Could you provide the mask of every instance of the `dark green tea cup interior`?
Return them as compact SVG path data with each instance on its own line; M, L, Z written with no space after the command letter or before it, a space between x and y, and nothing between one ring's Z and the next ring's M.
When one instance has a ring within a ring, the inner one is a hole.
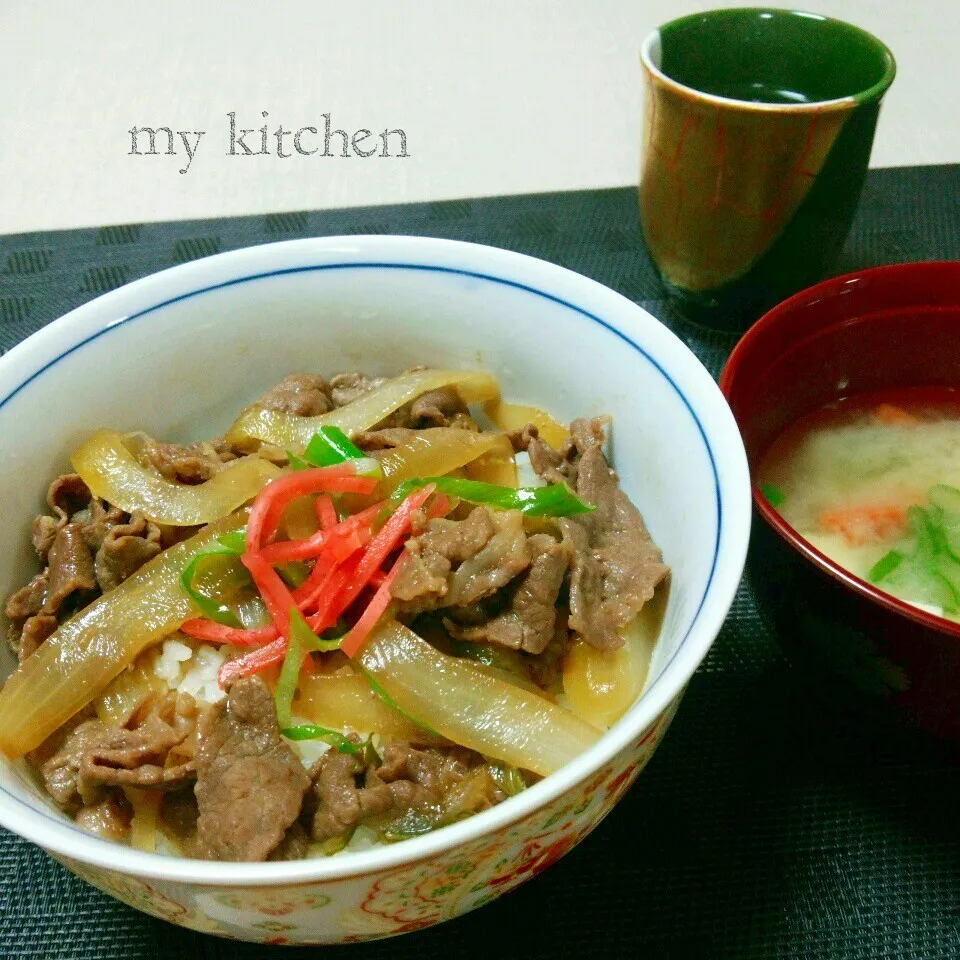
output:
M660 71L668 77L698 91L737 100L779 104L822 102L850 97L864 102L879 97L893 82L896 62L887 47L871 34L842 21L798 11L752 8L740 8L707 12L677 19L660 28Z

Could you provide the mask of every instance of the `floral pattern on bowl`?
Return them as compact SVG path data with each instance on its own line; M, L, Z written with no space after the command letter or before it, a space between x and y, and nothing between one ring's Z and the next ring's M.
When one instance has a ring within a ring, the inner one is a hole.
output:
M141 911L198 931L269 944L324 944L364 941L416 931L475 909L530 880L559 860L589 834L617 804L652 757L680 702L678 696L638 741L622 751L594 775L530 815L498 831L433 857L389 870L333 881L260 887L212 887L141 879L93 867L60 856L56 857L67 868L102 891Z

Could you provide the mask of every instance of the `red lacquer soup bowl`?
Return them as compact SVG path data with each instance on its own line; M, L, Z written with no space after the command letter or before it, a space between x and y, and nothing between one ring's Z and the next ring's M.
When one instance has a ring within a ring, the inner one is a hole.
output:
M788 299L764 315L737 344L723 371L720 383L742 433L752 474L774 438L805 414L843 398L873 391L960 387L960 262L904 264L871 269L825 281ZM787 524L754 486L753 503L759 522L754 524L748 566L760 608L794 665L806 671L811 688L872 712L891 713L925 730L960 742L960 625L897 600L829 560Z

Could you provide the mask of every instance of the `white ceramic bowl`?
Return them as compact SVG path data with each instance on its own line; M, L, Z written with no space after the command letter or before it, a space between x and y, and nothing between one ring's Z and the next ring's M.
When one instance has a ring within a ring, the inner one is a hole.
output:
M647 691L620 722L577 761L487 812L423 837L357 854L284 863L228 864L179 859L138 852L85 834L56 811L21 768L4 760L0 772L0 823L37 844L95 886L148 913L200 930L264 942L325 943L367 939L418 929L467 911L516 886L556 860L600 822L647 762L728 612L742 572L750 523L750 491L745 453L729 409L710 376L684 345L656 319L618 294L567 269L502 250L442 240L401 237L333 237L274 244L218 255L145 278L90 302L44 328L0 359L0 527L9 533L0 559L0 591L5 595L36 571L28 531L51 477L67 467L67 453L95 426L143 430L173 441L209 437L224 429L239 408L291 370L332 371L358 369L392 375L415 363L486 368L499 376L506 397L546 408L560 419L604 413L612 414L614 461L625 489L639 506L673 573L668 608ZM14 666L5 647L2 676Z

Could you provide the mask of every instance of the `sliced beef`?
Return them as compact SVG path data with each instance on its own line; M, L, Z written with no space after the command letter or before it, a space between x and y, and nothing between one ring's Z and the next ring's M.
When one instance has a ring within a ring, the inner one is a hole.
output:
M478 429L459 393L452 385L429 391L402 407L386 418L371 431L361 435L361 440L368 445L358 444L362 449L381 449L396 445L397 430L422 430L434 427L452 427L473 430ZM381 386L386 382L386 378L371 378L361 373L345 373L335 376L330 382L331 394L334 405L340 407L350 403ZM383 446L372 446L381 440L385 442ZM420 368L411 368L410 373Z
M409 428L399 427L381 429L361 432L353 437L353 442L359 449L373 454L395 448L409 442L417 435L415 431Z
M67 523L71 521L80 525L87 546L94 552L98 550L108 529L117 523L122 522L125 516L122 510L94 497L82 479L76 474L62 474L50 484L46 499L54 517L37 517L34 524L34 543L42 560L47 560L42 548L46 543L47 549L52 545L51 529L55 533Z
M360 372L339 374L333 377L330 382L330 393L334 407L342 407L386 383L386 378L370 378Z
M84 481L76 473L69 473L58 476L49 486L47 493L47 502L60 525L67 522L75 513L85 508L93 496Z
M455 565L460 565L483 549L496 533L490 510L478 506L462 521L440 518L428 521L425 532L408 540L405 548L403 565L391 588L392 595L400 601L404 612L420 612L438 607L444 602L449 590L448 579Z
M141 725L134 729L108 725L97 719L85 720L68 732L53 754L39 765L39 771L49 794L66 811L100 802L105 788L125 785L146 788L175 789L192 780L195 774L191 763L166 766L166 759L171 750L183 742L192 731L196 715L191 698L171 696L167 701L152 711Z
M538 428L533 424L528 424L521 430L512 432L509 436L515 452L526 452L530 459L531 466L538 476L550 483L562 482L566 477L568 462L564 455L557 451L539 437Z
M435 519L428 522L424 531L408 540L401 569L391 588L399 613L411 616L442 608L450 611L450 616L458 623L480 623L489 619L486 601L530 567L533 554L519 511L490 511L483 507L474 507L464 520ZM534 585L543 576L539 570Z
M266 409L298 416L317 416L328 412L336 405L331 396L330 384L321 377L304 373L295 373L287 376L279 383L257 400L255 405Z
M58 623L57 618L43 612L48 589L48 572L45 570L32 578L28 584L18 590L9 597L4 608L4 614L11 621L7 631L8 644L21 663L56 629Z
M311 770L312 790L311 805L315 807L310 820L310 835L316 842L323 842L353 829L360 819L361 811L357 778L366 769L354 755L332 750L324 754ZM355 736L354 741L359 742L359 738Z
M74 820L81 828L100 837L117 842L124 840L129 833L132 821L132 809L123 797L114 793L95 803L81 808L76 814Z
M193 857L196 845L198 808L193 786L187 788L163 793L160 811L160 820L165 836L174 838L176 845L183 856Z
M171 754L195 731L199 710L191 697L171 693L153 706L144 720L126 737L117 736L87 749L80 767L81 783L107 786L130 786L145 789L176 790L194 781L196 775L194 761L181 759L171 764Z
M161 532L158 526L145 518L138 510L130 516L129 522L112 526L107 532L96 555L94 567L97 584L103 592L113 589L161 551Z
M41 764L38 769L48 793L60 808L67 809L76 808L85 802L79 786L80 768L86 751L103 741L107 729L101 721L92 719L81 723L65 735L62 742L52 755ZM87 798L92 804L96 798L92 796Z
M668 572L659 550L653 542L638 511L620 487L602 452L602 433L585 421L574 421L571 427L578 456L574 461L576 494L597 509L593 513L560 519L559 523L572 558L570 582L570 627L600 650L617 649L623 642L620 633L652 596L656 587Z
M346 837L361 823L394 834L407 828L409 816L416 815L429 826L438 826L502 801L506 797L497 787L483 758L478 754L458 748L419 750L404 741L387 744L381 763L372 762L362 754L346 754L330 750L314 765L310 823L311 836L317 842Z
M526 658L524 662L529 678L538 688L551 694L561 693L563 689L562 675L563 663L570 649L569 609L565 606L559 606L557 610L553 637L549 641L544 650L537 656Z
M167 480L192 485L206 482L222 469L224 462L234 459L235 455L222 443L197 442L185 445L164 442L149 437L139 451L139 459L144 465L153 467Z
M46 570L34 576L28 584L18 590L9 597L5 607L5 614L10 620L21 621L40 613L43 609L48 588L48 573Z
M362 820L386 812L394 803L389 787L381 783L372 783L369 778L363 779L369 768L358 755L330 750L318 761L311 772L313 783L312 802L315 808L310 821L310 831L313 841L322 842L350 833Z
M98 551L107 535L112 528L127 521L128 516L122 509L94 497L89 502L87 506L73 515L73 521L81 525L87 545L94 552Z
M87 545L81 525L72 521L62 526L56 535L48 553L48 587L44 605L44 613L55 615L67 599L75 592L89 592L97 589L93 558Z
M45 570L38 574L24 587L12 594L4 608L4 613L11 622L7 632L8 644L21 662L33 653L57 628L59 620L53 615L43 611L48 592L49 572Z
M496 592L529 566L531 556L523 526L521 514L517 511L498 511L492 515L495 533L481 549L463 561L451 575L445 603L450 606L470 605Z
M32 528L32 543L41 561L45 563L51 546L62 523L56 518L41 513L34 520Z
M620 487L602 452L605 418L573 420L570 437L559 452L540 441L535 426L529 425L511 437L516 449L528 451L534 471L550 483L567 482L584 501L598 508L592 513L558 520L570 556L570 627L599 649L614 649L622 645L621 631L636 615L668 571L637 510Z
M557 619L557 602L568 564L567 551L552 537L546 534L538 534L530 537L527 541L532 557L529 569L510 586L507 609L483 623L472 626L464 626L461 618L459 623L448 618L444 622L449 632L460 639L475 642L493 643L535 655L541 654L553 638Z
M298 822L294 822L285 834L279 845L271 852L267 859L271 861L290 861L306 858L309 849L310 837L306 829Z
M88 487L77 474L62 474L48 487L47 500L51 513L35 517L32 532L33 545L45 569L9 598L4 612L12 622L7 632L8 643L22 661L53 633L59 622L95 598L99 592L110 590L188 530L168 528L169 537L164 543L164 531L137 512L132 515L92 495ZM219 457L229 456L223 443L205 444Z
M479 427L469 414L469 410L454 387L448 386L429 391L395 411L378 426L383 429L410 429L420 431L436 427L444 427L477 431Z
M19 662L21 662L31 655L39 646L53 634L59 625L57 617L47 614L41 614L31 617L24 622L18 636L11 638L11 645L15 647Z
M416 429L425 429L431 427L452 427L476 430L477 426L470 416L468 408L454 386L447 386L425 393L412 402L409 408L409 425Z
M377 769L377 776L385 782L392 783L406 779L438 794L444 794L467 773L470 767L470 752L456 749L445 751L433 749L423 750L415 748L405 741L395 741L385 747L382 763Z
M604 444L604 427L609 418L599 417L590 419L580 418L572 422L570 435L558 451L539 438L539 432L534 424L528 424L521 430L510 433L510 439L516 452L527 451L533 470L548 483L568 482L575 487L579 460L583 453L590 447Z
M588 450L594 447L602 447L605 440L604 428L609 424L609 417L597 417L593 418L578 418L571 422L570 429L570 437L565 443L561 451L567 459L575 462Z
M273 698L260 677L241 678L230 686L227 698L212 709L201 728L196 759L198 779L195 790L199 811L197 830L197 854L200 858L235 861L263 861L280 845L287 831L299 815L305 793L310 786L310 779L297 756L280 735Z

